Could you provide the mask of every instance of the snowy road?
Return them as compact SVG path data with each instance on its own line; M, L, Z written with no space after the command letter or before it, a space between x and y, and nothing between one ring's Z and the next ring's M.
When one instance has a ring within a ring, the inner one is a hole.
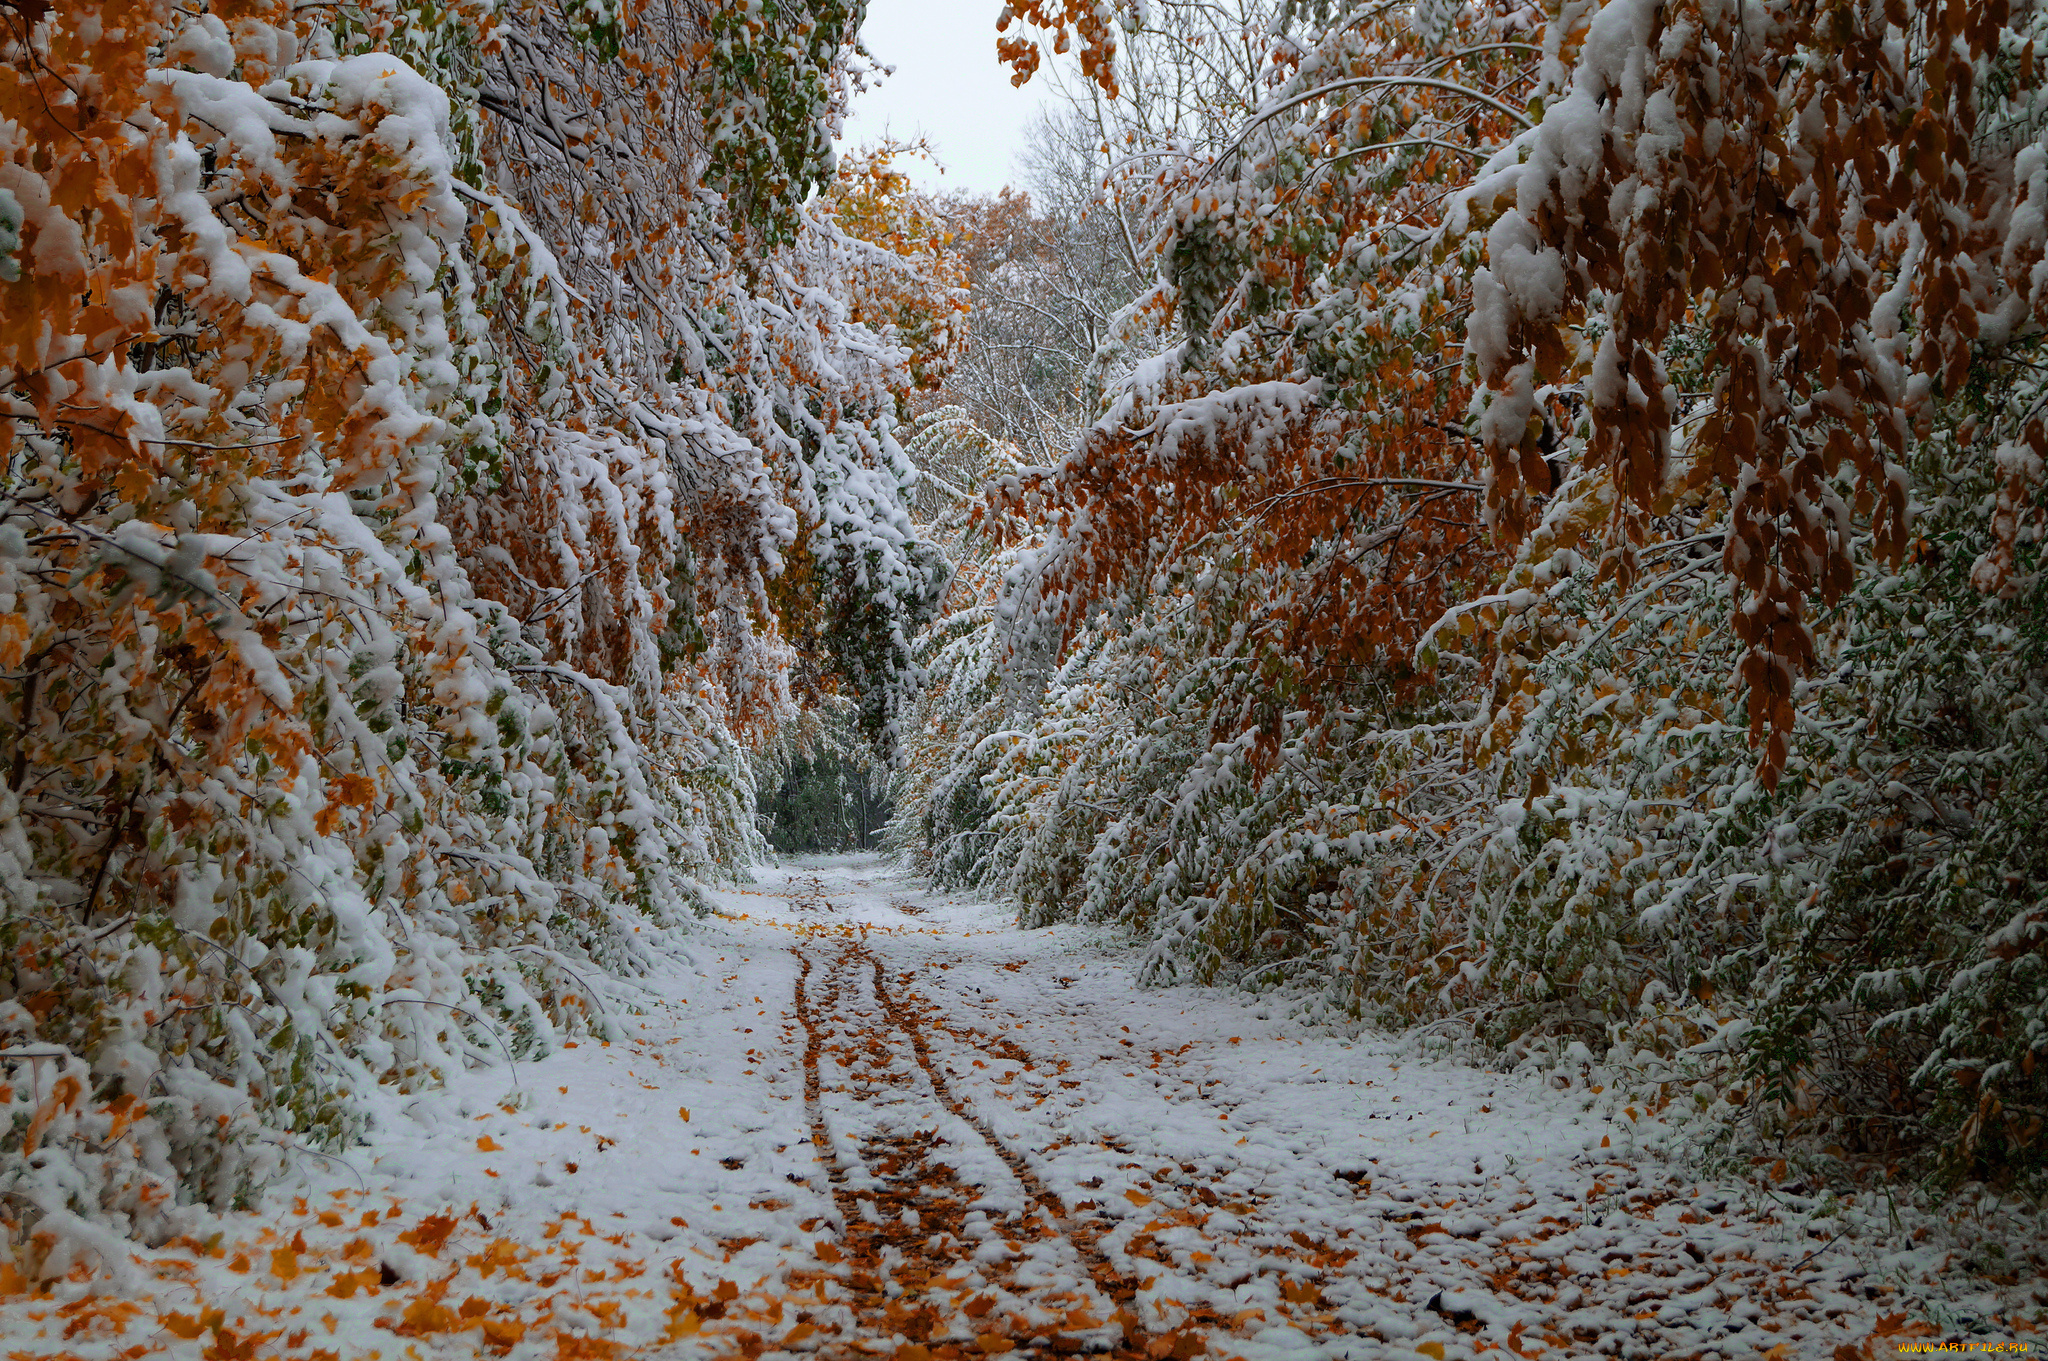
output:
M771 871L677 944L695 958L644 980L623 1034L514 1067L479 1070L401 1108L344 1164L309 1160L309 1185L221 1222L221 1233L137 1256L134 1276L111 1295L0 1300L0 1339L32 1356L520 1357L963 1356L1105 1352L1148 1357L1334 1358L1520 1356L1875 1358L1938 1332L2012 1339L2027 1286L1928 1284L1941 1256L1885 1234L1885 1208L1697 1183L1635 1145L1635 1121L1595 1095L1421 1059L1394 1041L1305 1032L1246 995L1198 988L1137 989L1130 955L1081 927L1019 932L991 905L927 891L870 857Z

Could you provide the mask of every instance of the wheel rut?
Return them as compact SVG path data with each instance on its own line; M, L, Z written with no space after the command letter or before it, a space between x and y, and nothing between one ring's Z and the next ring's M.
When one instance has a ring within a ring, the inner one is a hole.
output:
M855 1315L850 1332L820 1331L819 1355L869 1355L893 1342L902 1361L992 1355L1101 1355L1150 1361L1199 1355L1202 1343L1194 1331L1148 1334L1129 1308L1140 1284L1113 1263L1100 1244L1101 1230L1072 1216L1021 1155L948 1083L927 1031L946 1028L901 975L895 988L862 935L847 932L816 936L817 945L798 948L797 1017L804 1033L803 1084L810 1135L829 1181L840 1238L820 1246L839 1296Z

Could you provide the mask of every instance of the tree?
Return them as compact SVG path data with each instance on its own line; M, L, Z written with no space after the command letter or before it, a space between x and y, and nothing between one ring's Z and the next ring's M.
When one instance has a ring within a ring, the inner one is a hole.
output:
M806 197L835 173L830 146L858 5L765 3L747 23L720 6L688 4L181 8L146 0L1 5L0 364L10 402L0 508L0 851L5 867L0 1036L56 1052L55 1083L4 1085L0 1113L36 1134L0 1155L8 1223L37 1231L42 1270L59 1274L92 1237L80 1215L153 1238L177 1231L180 1201L232 1202L276 1168L279 1130L298 1143L346 1140L386 1082L415 1088L457 1065L546 1051L564 1028L607 1030L607 1002L584 979L635 973L654 934L688 919L696 877L734 872L758 851L749 752L800 717L787 618L827 607L872 641L849 681L885 713L909 679L890 654L947 574L904 513L913 473L892 433L911 355L852 318L839 297L885 262Z
M1117 145L1108 195L1149 237L1164 277L1117 319L1126 359L1065 452L992 484L981 524L1010 547L930 635L933 715L956 736L898 823L939 869L1006 888L1031 918L1119 919L1152 937L1157 974L1309 983L1330 1004L1400 1022L1457 1015L1509 1056L1537 1057L1583 1041L1653 1085L1703 1083L1709 1123L1924 1159L1951 1175L2039 1171L2044 927L2023 802L2033 787L2042 437L2032 356L2041 335L2037 11L1945 5L1663 6L1617 1L1559 8L1291 5L1273 19L1250 108L1219 125L1144 112L1143 40L1093 28L1096 147ZM1054 35L1075 7L1017 12ZM1241 40L1235 16L1211 30L1221 52Z

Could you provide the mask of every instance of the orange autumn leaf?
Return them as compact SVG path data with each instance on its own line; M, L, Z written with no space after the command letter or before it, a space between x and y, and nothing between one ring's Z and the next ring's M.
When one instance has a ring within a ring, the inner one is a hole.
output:
M207 1328L198 1318L175 1312L165 1314L162 1320L164 1328L178 1338L189 1340L197 1339Z
M430 1256L436 1255L455 1229L457 1221L453 1216L444 1213L430 1216L413 1229L399 1235L399 1240Z
M375 782L361 775L351 773L342 775L335 780L332 787L336 798L339 802L354 806L366 806L372 802L377 792Z
M488 1318L481 1322L481 1332L486 1342L495 1347L509 1348L523 1340L527 1331L527 1324L517 1318Z
M465 1327L465 1321L453 1310L433 1299L422 1298L410 1302L402 1312L402 1324L398 1330L401 1334L422 1335L456 1331Z
M30 637L30 630L26 616L18 612L0 613L0 666L15 668L21 665L26 656Z

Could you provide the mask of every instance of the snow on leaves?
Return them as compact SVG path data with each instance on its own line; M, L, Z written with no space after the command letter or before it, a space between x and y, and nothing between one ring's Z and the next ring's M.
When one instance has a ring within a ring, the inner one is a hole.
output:
M1580 1043L1701 1091L1700 1131L1812 1132L1816 1155L1926 1159L1943 1176L2038 1165L2040 1006L2037 820L2042 508L2040 14L2033 6L1611 4L1423 7L1393 15L1318 5L1278 6L1245 117L1224 133L1144 135L1102 115L1107 200L1150 235L1159 285L1120 315L1102 363L1109 394L1063 455L995 480L980 522L1008 546L927 642L940 682L926 712L947 736L904 787L924 821L898 830L939 872L1004 888L1032 920L1117 919L1154 941L1153 975L1301 987L1332 1007L1399 1023L1457 1015L1516 1060L1551 1064Z
M1625 495L1608 524L1601 565L1625 586L1637 575L1639 547L1678 487L1724 489L1730 499L1723 565L1745 596L1732 623L1748 649L1741 671L1767 783L1785 767L1795 680L1816 666L1808 602L1836 602L1855 575L1852 520L1867 521L1878 561L1895 563L1907 543L1906 445L1928 401L1963 391L1974 355L2041 324L2032 281L2016 270L2034 216L2018 138L1982 135L2026 106L2017 67L2030 60L2004 6L1836 4L1819 13L1775 5L1627 5L1568 7L1548 29L1539 126L1517 141L1519 163L1481 174L1466 195L1471 230L1485 228L1489 264L1476 275L1470 349L1487 390L1478 417L1493 467L1488 508L1511 535L1531 527L1530 489L1542 490L1538 390L1573 393L1586 421L1585 463L1608 472ZM1698 396L1682 398L1664 359L1681 336ZM1688 424L1682 473L1673 485L1672 433L1681 414ZM1856 473L1853 505L1833 481L1843 466ZM1983 584L2003 579L1993 558Z
M702 13L584 6L179 9L150 0L0 9L0 214L9 240L0 303L9 462L0 492L0 826L7 963L0 1004L8 1084L55 1051L69 1095L0 1155L11 1224L50 1226L54 1269L102 1223L154 1240L178 1232L181 1200L234 1201L277 1168L280 1144L346 1140L390 1087L412 1091L461 1066L547 1051L565 1030L606 1029L610 998L586 980L630 973L698 901L695 876L724 874L756 853L746 742L768 741L795 714L790 651L768 589L792 543L842 564L841 605L871 636L900 637L946 572L903 515L912 471L889 431L906 357L836 300L853 270L887 268L801 198L821 174L852 15L776 9L777 24L807 36L704 73L686 55L716 38ZM704 124L770 86L769 123L724 123L723 194L705 184ZM908 684L890 653L861 682Z

